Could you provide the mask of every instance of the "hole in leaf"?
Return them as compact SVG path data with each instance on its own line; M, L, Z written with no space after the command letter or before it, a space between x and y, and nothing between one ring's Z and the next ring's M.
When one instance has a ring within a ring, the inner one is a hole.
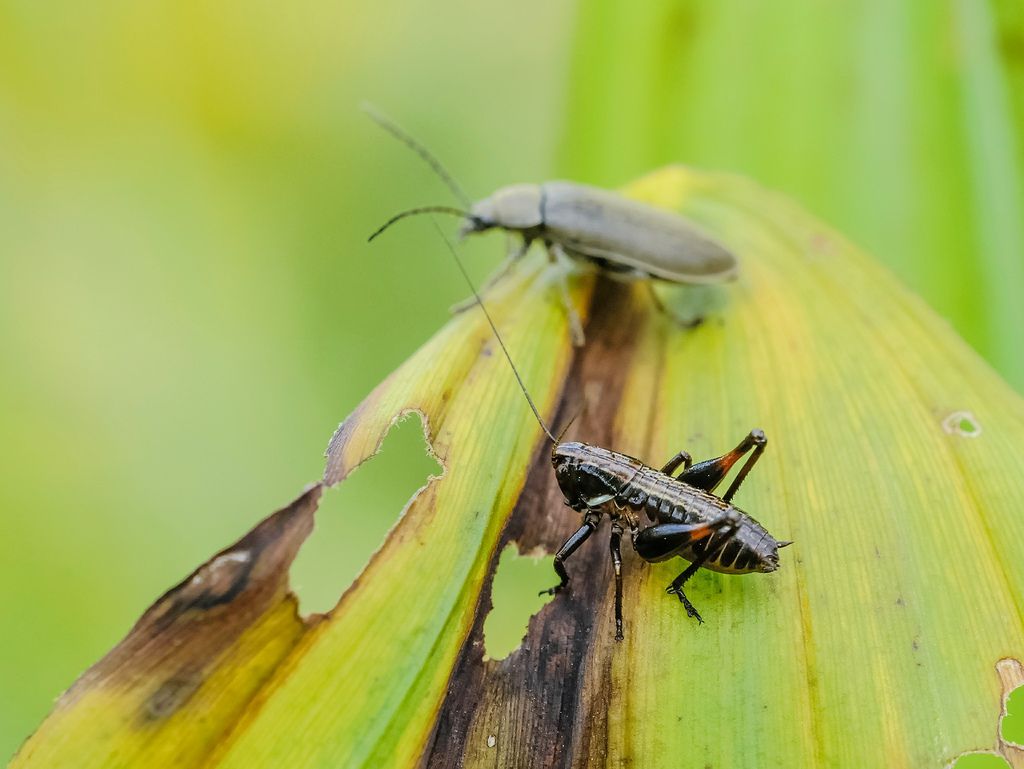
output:
M549 595L537 595L540 591L549 588L558 581L553 568L553 557L548 555L521 555L515 543L509 543L501 553L492 584L492 608L485 620L483 628L484 638L485 660L500 660L506 658L519 647L525 636L530 618L553 598Z
M380 453L370 459L338 486L325 492L316 515L314 531L303 545L290 571L291 587L298 597L302 615L331 611L347 587L353 582L373 554L382 544L388 531L397 521L402 510L415 493L433 476L440 475L443 470L432 456L425 442L422 419L406 417L390 429L384 440Z
M951 769L1010 769L1010 765L999 755L991 753L980 752L978 753L970 753L962 755L951 765Z
M949 434L964 437L978 437L982 431L981 425L973 414L968 411L958 411L952 413L945 418L942 423L943 429Z
M1004 741L1019 746L1024 746L1024 684L1011 691L1006 700L1006 713L1001 720L1001 736Z

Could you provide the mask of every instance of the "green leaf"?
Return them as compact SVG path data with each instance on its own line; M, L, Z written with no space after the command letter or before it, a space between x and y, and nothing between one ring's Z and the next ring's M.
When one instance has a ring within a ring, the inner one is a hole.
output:
M568 93L560 172L567 177L612 186L662 164L682 160L702 167L735 170L791 195L873 253L911 284L1019 389L1024 391L1024 351L1017 334L1024 321L1024 163L1024 13L1019 2L889 2L823 3L801 0L750 3L703 0L655 0L639 3L594 0L580 6Z
M1020 751L995 739L1001 704L997 662L1024 657L1024 490L1020 482L1024 402L928 308L852 245L785 198L739 177L669 167L630 186L629 194L690 216L738 252L743 270L735 285L662 292L676 312L701 315L701 324L683 328L655 310L643 287L577 278L573 295L588 323L588 345L574 356L553 282L557 273L535 254L486 298L545 420L560 427L585 403L570 437L628 452L658 467L681 447L700 459L724 452L755 426L765 428L770 447L736 500L780 539L794 539L777 573L740 576L700 573L689 593L708 622L697 626L664 590L683 563L643 564L630 551L625 558L626 640L613 642L610 568L603 530L568 561L574 585L532 617L523 645L504 660L482 660L491 576L507 543L552 551L580 524L557 490L543 438L480 312L463 312L375 390L341 426L330 444L325 482L338 483L375 452L395 419L418 412L443 473L415 496L371 563L330 614L302 621L285 589L286 569L309 525L319 485L159 600L122 644L81 678L16 758L13 766L369 767L462 764L466 766L945 766L971 751L993 750L1020 766ZM238 570L241 551L259 555L249 572Z

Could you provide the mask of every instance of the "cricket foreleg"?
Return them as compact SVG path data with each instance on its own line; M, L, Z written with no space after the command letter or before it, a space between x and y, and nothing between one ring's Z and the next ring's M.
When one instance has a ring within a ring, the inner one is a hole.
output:
M585 516L583 525L564 542L554 556L554 569L560 580L558 584L548 589L540 591L540 595L549 594L554 595L566 588L570 582L564 563L597 528L598 515L589 513Z
M615 579L615 619L616 629L615 640L619 641L623 640L622 597L622 564L620 546L622 528L618 521L612 523L611 530L610 547Z

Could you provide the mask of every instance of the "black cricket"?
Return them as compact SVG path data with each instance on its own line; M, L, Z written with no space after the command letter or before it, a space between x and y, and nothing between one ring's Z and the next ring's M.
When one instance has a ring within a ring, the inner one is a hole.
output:
M730 503L737 490L768 444L763 431L755 428L729 453L694 465L688 452L680 451L659 470L627 455L579 442L556 443L551 454L557 481L569 507L583 514L583 524L563 544L554 556L554 568L561 581L545 593L557 594L570 584L565 562L596 529L606 514L611 523L610 549L615 576L615 602L616 640L622 640L622 586L620 545L625 526L629 530L634 549L643 560L656 563L678 556L692 562L665 590L679 598L690 617L704 621L684 592L684 585L701 567L722 573L739 574L774 571L779 567L778 549L792 543L777 541L758 521ZM713 493L735 463L753 450L722 498ZM644 526L640 516L645 515L651 525Z
M768 444L763 430L753 429L733 450L721 456L694 464L687 451L680 451L659 470L625 454L577 441L560 442L544 423L492 319L454 247L437 227L485 316L541 428L552 443L551 461L566 505L583 515L583 523L562 545L554 556L554 568L560 582L542 593L558 594L571 583L564 562L596 531L602 518L608 516L611 525L610 548L615 577L615 640L623 640L621 535L628 529L634 549L643 560L656 563L678 556L691 562L665 590L677 596L691 618L704 621L684 592L684 584L701 568L729 574L768 573L779 568L778 549L793 543L776 540L759 522L730 502ZM713 494L732 467L749 452L748 458L723 496Z

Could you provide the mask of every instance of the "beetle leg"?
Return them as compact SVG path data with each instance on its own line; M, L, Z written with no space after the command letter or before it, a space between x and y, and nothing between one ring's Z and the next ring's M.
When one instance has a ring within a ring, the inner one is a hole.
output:
M654 287L653 283L651 279L642 280L645 284L652 302L658 311L671 318L678 321L679 319L671 312L668 309L662 301Z
M692 464L692 458L690 454L684 450L681 450L661 468L661 473L671 476L682 463L684 472L690 468Z
M647 273L641 273L638 277L645 285L650 298L656 309L676 325L685 329L694 329L704 321L704 315L699 311L688 311L685 316L667 306L655 288L655 279Z
M622 531L621 525L616 520L611 527L610 547L615 577L615 617L616 629L615 640L619 641L623 640L622 597L622 577L620 543Z
M485 282L478 292L482 295L507 275L518 261L526 254L532 242L532 238L528 238L524 236L520 245L510 249L505 259L491 276ZM449 309L450 313L457 314L475 306L477 302L476 297L470 297L453 305Z
M581 321L569 294L565 274L560 274L557 282L561 300L567 315L574 346L583 347L585 343L585 336ZM545 240L548 253L549 261L555 265L560 257L564 262L568 262L569 258L562 246L557 243Z
M731 500L745 478L764 451L767 439L763 431L755 428L744 438L736 448L724 455L698 463L680 473L678 479L690 485L711 493L722 481L736 462L753 449L753 454L749 457L722 499L727 502Z
M562 302L567 314L572 338L574 346L582 348L585 344L585 335L581 321L575 307L572 302L564 276L558 280L558 288Z
M676 595L684 606L689 617L696 619L699 623L703 623L702 617L684 593L684 585L703 565L708 559L712 553L712 548L708 547L681 573L671 583L666 589L667 593ZM725 537L721 540L721 545L726 544L739 528L739 516L733 512L731 515L727 513L722 517L727 519L726 526L717 531ZM721 546L715 546L713 551L720 551Z
M569 578L564 563L597 528L597 524L600 517L598 513L590 512L585 515L583 525L566 540L555 554L553 563L554 569L560 580L558 584L548 589L540 591L539 595L549 594L554 595L560 592L568 586Z

